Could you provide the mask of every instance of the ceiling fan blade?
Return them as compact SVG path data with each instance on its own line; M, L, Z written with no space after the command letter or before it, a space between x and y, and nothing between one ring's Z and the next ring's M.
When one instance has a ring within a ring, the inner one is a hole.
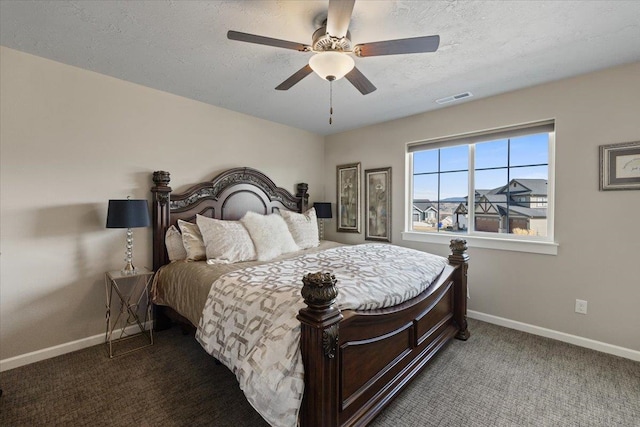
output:
M278 39L261 36L240 32L230 30L227 34L228 39L271 46L301 51L306 51L310 49L310 46L299 43Z
M358 70L355 66L350 72L345 75L345 78L364 95L366 95L378 89Z
M345 37L347 33L354 5L355 0L330 0L329 3L327 21L326 27L327 31L331 36L339 38Z
M356 55L361 57L403 54L416 53L435 52L439 46L440 38L437 34L433 36L427 36L412 38L392 40L360 44L354 46L353 50Z
M277 90L287 90L296 84L313 71L309 65L307 64L275 88Z

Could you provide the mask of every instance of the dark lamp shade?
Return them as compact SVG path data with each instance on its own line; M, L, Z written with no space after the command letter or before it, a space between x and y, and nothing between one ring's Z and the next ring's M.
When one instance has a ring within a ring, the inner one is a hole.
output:
M150 225L150 221L147 200L142 199L140 200L126 199L128 200L109 200L106 228L128 228L147 227Z
M317 202L319 203L314 203L314 207L316 211L316 214L317 218L323 219L327 219L332 218L332 214L331 203L325 202Z

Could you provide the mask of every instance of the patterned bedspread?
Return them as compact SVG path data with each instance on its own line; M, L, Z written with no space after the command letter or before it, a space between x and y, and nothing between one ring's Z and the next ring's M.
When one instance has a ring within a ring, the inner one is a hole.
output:
M299 347L300 335L300 324L296 316L304 304L300 293L304 274L321 271L333 273L338 281L337 305L342 309L373 309L393 306L415 297L434 281L448 262L445 258L401 247L383 244L366 244L338 247L285 260L246 268L223 275L213 283L205 305L196 336L203 348L233 371L250 404L273 426L295 426L304 390L303 365Z

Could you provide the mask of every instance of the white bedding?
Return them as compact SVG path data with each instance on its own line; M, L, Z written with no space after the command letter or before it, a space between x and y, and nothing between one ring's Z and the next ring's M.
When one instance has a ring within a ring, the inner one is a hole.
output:
M273 426L296 426L304 387L304 375L299 346L300 336L300 323L295 317L304 304L300 293L303 275L314 272L330 272L336 276L338 291L337 304L340 309L373 309L393 306L417 296L435 280L448 262L445 258L401 247L383 244L366 244L354 246L344 246L280 261L237 270L222 276L212 284L195 336L204 349L232 370L251 405Z

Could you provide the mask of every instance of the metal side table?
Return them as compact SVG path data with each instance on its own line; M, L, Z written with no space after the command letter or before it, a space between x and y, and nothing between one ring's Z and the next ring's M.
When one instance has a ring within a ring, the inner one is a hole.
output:
M106 307L106 329L105 342L108 354L110 358L121 356L146 347L153 345L153 329L152 308L150 300L150 287L154 272L146 269L137 269L132 273L124 273L120 271L110 271L105 273ZM143 312L145 317L141 318Z

